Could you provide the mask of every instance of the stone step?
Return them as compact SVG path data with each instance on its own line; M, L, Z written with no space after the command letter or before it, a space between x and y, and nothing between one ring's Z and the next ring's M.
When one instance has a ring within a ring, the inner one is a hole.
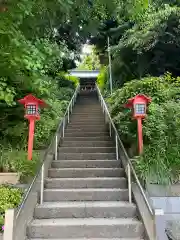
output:
M88 114L76 114L72 113L71 115L71 119L82 119L89 120L87 119L100 120L104 120L104 118L103 114L99 113L100 114L94 114L94 115L90 113Z
M87 160L89 161L83 160L69 160L71 161L65 160L61 160L59 161L53 161L52 164L52 168L100 168L98 167L105 168L116 168L121 166L121 162L116 160Z
M85 160L83 159L90 160L112 160L116 159L116 154L114 153L59 153L58 155L59 161L60 159L67 160Z
M79 177L77 178L85 177L83 178L94 177L122 177L125 175L124 170L125 169L119 168L51 168L53 169L49 169L48 174L49 172L48 176L52 178L60 178L58 177L67 178L74 178Z
M95 126L91 125L84 126L78 125L71 125L69 126L68 124L68 128L66 130L67 132L71 132L72 130L72 132L77 131L77 132L81 131L79 132L84 131L88 131L89 133L89 131L93 132L94 130L94 132L99 131L106 132L108 129L108 127L104 125L93 125Z
M112 238L114 239L110 238L77 238L79 239L75 238L69 238L63 239L58 238L54 239L50 239L53 240L145 240L141 238ZM38 238L39 239L34 238L32 239L26 239L29 240L41 240ZM42 238L44 239L42 240L50 240L48 239Z
M89 127L94 128L92 127L97 128L106 127L108 126L104 123L106 122L102 122L98 124L99 123L93 122L83 122L85 123L81 122L75 122L71 123L71 121L68 125L68 129L69 127L72 128L70 127L75 128L85 128Z
M99 134L101 132L102 134L106 134L110 131L106 128L104 128L104 130L96 128L88 128L86 127L83 129L84 128L80 129L81 128L77 129L71 129L67 128L65 131L65 134L68 133L74 134L79 133L83 133L81 132L86 133L94 133Z
M85 115L85 114L94 116L94 115L98 114L99 115L103 115L103 111L102 108L95 108L93 105L92 109L89 110L85 109L80 108L82 109L73 109L73 110L72 114L76 115L80 114L78 115Z
M91 115L93 116L97 114L98 115L104 116L103 115L103 109L101 108L97 108L93 107L93 108L89 110L81 108L82 109L73 109L72 115Z
M57 238L61 239L66 238L97 238L135 238L143 236L143 228L142 223L137 220L132 218L108 219L98 218L100 219L94 219L84 218L78 219L72 218L74 219L49 219L33 220L27 229L27 233L28 237L37 238L50 238L48 239Z
M111 202L105 201L107 202L53 202L55 203L49 202L45 203L36 207L34 215L34 217L38 219L63 218L131 218L135 217L136 213L136 208L135 204L131 204L127 202Z
M47 202L69 201L128 201L128 190L126 189L121 189L113 188L115 189L103 188L99 188L101 189L95 188L90 188L86 189L45 189L44 192L44 201Z
M64 142L60 145L63 147L110 147L114 146L114 145L113 141L62 141ZM69 140L71 140L70 138Z
M62 147L62 146L58 148L58 152L61 153L100 153L98 152L103 153L114 153L116 152L116 148L114 147Z
M97 120L102 120L103 122L104 118L104 115L102 114L98 114L94 115L90 114L73 114L72 112L71 117L71 121L73 119L74 120L78 119L85 120L91 120L91 119L96 121Z
M53 188L60 189L69 189L92 188L117 188L126 189L127 187L127 182L126 178L122 177L116 177L118 178L112 177L114 178L107 177L103 177L105 178L99 177L100 178L94 177L96 178L47 178L45 181L45 187L51 189L55 189Z
M63 142L70 141L77 141L75 142L79 141L77 142L81 141L86 142L103 141L110 141L111 139L111 137L109 136L103 136L87 137L68 137L66 135L63 141Z
M84 115L80 114L73 114L73 112L70 116L71 120L84 120L82 121L86 120L84 121L92 120L96 121L101 120L103 122L105 118L105 117L102 113L98 114L93 114L95 115L89 114L82 114Z
M82 126L87 125L104 125L105 124L105 120L94 120L90 119L92 120L87 120L77 119L73 121L72 122L70 118L69 124L72 124L77 125L78 124Z
M108 130L107 132L97 132L99 131L95 132L91 132L85 131L87 132L83 131L85 132L76 132L76 131L74 132L70 131L72 132L67 132L66 130L65 135L65 137L89 137L104 136L109 136Z

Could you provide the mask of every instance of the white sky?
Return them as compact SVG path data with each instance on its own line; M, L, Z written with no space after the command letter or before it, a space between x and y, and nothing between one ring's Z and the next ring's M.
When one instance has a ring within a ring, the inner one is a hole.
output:
M88 44L84 44L83 46L82 44L80 59L81 57L81 62L83 58L87 55L91 54L93 46ZM80 63L79 61L75 61L78 66Z
M84 44L82 47L82 54L90 54L92 52L92 48L93 46L92 45Z

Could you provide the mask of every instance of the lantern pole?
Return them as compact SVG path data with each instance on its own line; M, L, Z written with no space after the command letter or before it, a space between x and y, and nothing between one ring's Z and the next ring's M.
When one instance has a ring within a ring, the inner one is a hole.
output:
M110 91L112 95L112 69L111 58L110 47L110 43L109 36L107 37L108 45L108 51L109 65L109 77Z
M138 135L138 144L139 154L140 156L143 152L143 139L142 124L142 119L143 118L139 117L137 119Z
M28 160L32 160L33 143L34 137L35 122L35 120L31 118L29 120L29 132L28 147Z

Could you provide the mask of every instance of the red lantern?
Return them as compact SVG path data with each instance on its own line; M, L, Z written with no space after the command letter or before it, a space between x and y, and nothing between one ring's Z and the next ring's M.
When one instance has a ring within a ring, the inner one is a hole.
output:
M133 111L133 118L137 119L138 132L139 154L142 154L143 150L143 142L142 125L142 119L146 117L147 105L151 102L151 98L147 97L148 96L141 94L139 94L134 97L128 100L128 104L124 105L128 108L131 108Z
M40 120L40 110L39 112L40 107L44 107L47 106L45 102L44 101L37 98L30 94L28 95L22 99L18 100L18 102L24 105L25 109L25 118L29 120L29 131L28 148L28 159L31 160L32 160L33 143L34 135L35 122L36 120Z

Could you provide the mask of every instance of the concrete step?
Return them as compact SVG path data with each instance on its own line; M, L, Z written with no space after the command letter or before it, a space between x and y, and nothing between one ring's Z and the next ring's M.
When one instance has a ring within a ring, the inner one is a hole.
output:
M72 123L72 121L76 122L78 121L82 122L86 121L84 122L89 122L93 121L96 122L97 120L97 124L101 124L100 123L104 124L105 120L104 122L105 119L104 116L98 116L94 117L96 116L93 117L89 115L90 116L77 116L79 115L75 116L71 115L70 117Z
M74 134L79 133L83 133L81 132L86 133L95 133L100 134L98 133L102 132L102 134L106 134L110 131L106 128L106 130L104 127L104 131L100 129L96 128L93 128L89 129L91 128L77 129L71 129L67 128L65 132L65 134L68 133Z
M82 117L83 116L77 116L79 115L75 116L71 115L70 117L70 121L71 123L82 122L89 122L91 125L91 122L96 123L98 125L102 124L101 123L103 124L105 122L105 118L104 116L100 116L99 118L99 116L95 117L89 116L90 117L86 116Z
M92 109L88 111L86 110L85 112L83 109L80 111L74 111L72 112L72 116L78 116L82 117L80 116L84 117L88 116L95 117L103 117L104 116L103 113L102 109L100 110L101 109L96 110L92 110Z
M78 124L82 126L91 125L102 125L100 124L104 125L105 124L105 120L91 120L93 119L89 120L84 120L78 119L71 121L71 118L69 124L72 124L77 125Z
M67 132L66 130L65 135L65 137L89 137L104 136L109 136L108 130L107 132L91 132L85 131L87 132L83 131L85 132Z
M116 152L116 148L114 147L59 147L58 150L59 153L114 153Z
M125 169L119 168L51 168L53 169L49 169L48 174L49 172L48 176L52 178L60 178L58 177L67 178L74 178L79 177L77 178L85 177L83 178L94 177L122 177L125 175L124 170Z
M86 218L76 219L72 219L47 219L35 220L31 222L27 229L28 236L34 238L50 238L48 239L57 238L61 238L59 239L68 238L99 238L135 238L143 236L143 228L142 223L137 220L132 218L108 219L98 218L100 219L93 219Z
M103 115L103 109L101 108L95 108L94 106L90 109L92 110L82 109L73 109L73 110L72 114L77 115L86 115L87 114L88 115L92 115L93 116L97 114L98 115Z
M63 218L131 218L135 217L136 213L136 208L135 204L131 204L127 202L111 202L105 201L107 202L103 202L99 201L101 202L54 202L56 203L48 202L43 204L36 207L34 215L34 217L38 219Z
M51 189L55 189L53 188L60 189L68 189L93 188L117 188L126 189L127 187L127 182L126 178L122 177L116 177L118 178L113 177L113 178L108 177L104 178L100 177L99 178L95 177L96 178L47 178L45 181L45 187Z
M102 114L93 114L95 115L87 114L81 115L77 114L75 115L71 114L71 121L73 119L74 120L78 120L76 119L81 120L87 120L85 121L90 120L96 120L94 121L98 120L101 120L103 122L105 118Z
M73 115L75 114L71 114L71 120L80 120L78 119L83 120L87 120L85 121L90 120L96 120L94 121L98 120L102 120L103 121L104 120L104 116L101 114L97 115L93 115L89 114L91 115L83 114L85 115L80 114L82 115L78 114Z
M102 122L101 120L100 124L98 121L97 124L94 120L94 122L86 121L82 122L82 121L71 122L70 120L70 124L69 122L68 127L85 127L89 126L94 127L105 127L106 125L104 121Z
M101 136L89 137L91 136L85 137L68 137L66 135L63 141L63 142L70 141L77 141L75 142L79 141L77 142L81 141L86 142L103 141L109 141L111 140L110 136Z
M63 147L110 147L114 146L114 145L113 141L66 141L68 140L64 141L63 142L61 145Z
M71 161L65 160L61 160L59 161L53 161L52 164L52 168L100 168L98 167L105 168L116 168L121 166L121 162L116 160L87 160L89 161L83 160L69 160Z
M103 125L93 125L95 126L91 125L82 126L80 125L73 125L69 126L68 124L68 128L66 130L67 132L71 132L72 130L72 132L77 131L77 132L86 131L91 132L95 131L93 132L100 131L105 132L109 130L107 126Z
M44 201L47 202L69 201L128 201L128 190L126 189L120 189L114 188L116 189L103 188L97 189L99 188L89 188L87 189L45 189L44 192Z
M89 160L112 160L116 159L116 154L114 153L59 153L58 156L59 159L68 160L86 160L84 159Z
M50 239L53 240L73 240L71 239L76 240L145 240L141 238L112 238L114 239L110 238L77 238L79 239L73 238L69 238L63 239L57 238L55 239ZM37 238L39 239L34 238L32 239L26 239L29 240L42 240L42 239ZM50 240L49 239L49 238L47 239L43 238L43 240Z

